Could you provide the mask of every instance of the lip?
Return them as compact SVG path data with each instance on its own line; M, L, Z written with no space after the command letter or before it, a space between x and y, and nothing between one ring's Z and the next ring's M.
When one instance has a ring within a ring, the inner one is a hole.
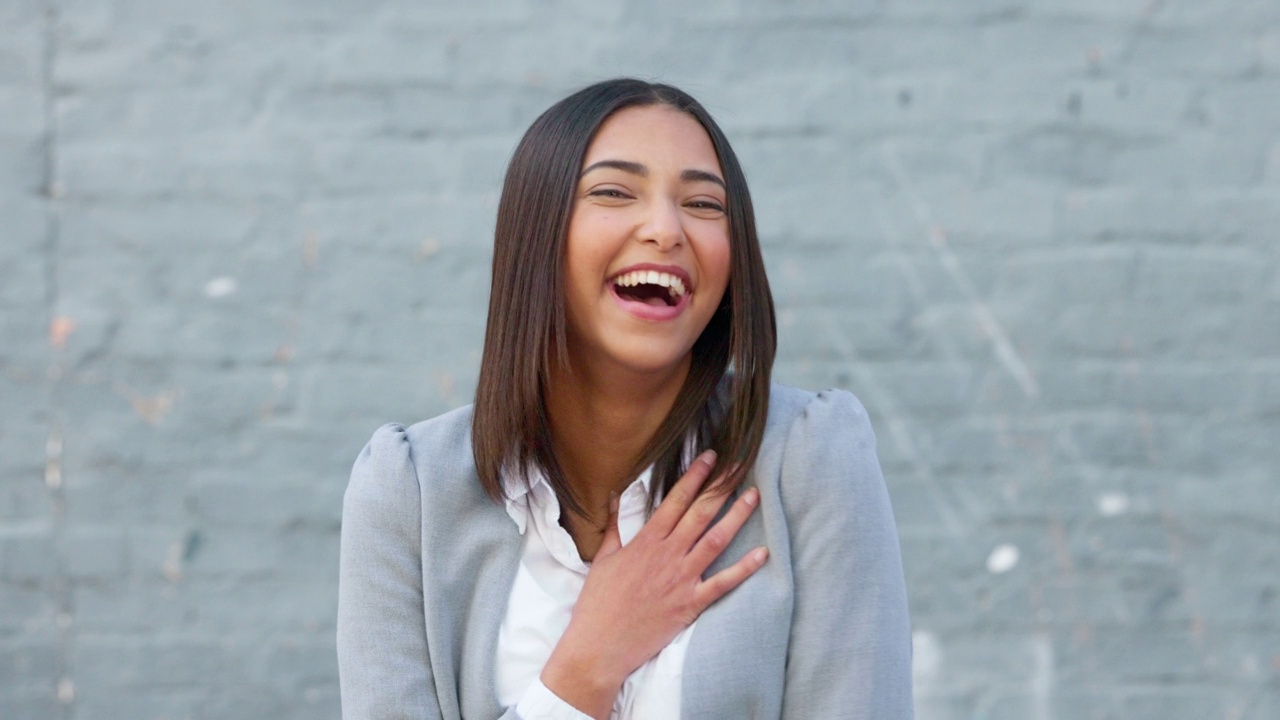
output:
M669 273L680 278L686 287L685 297L693 293L695 289L691 278L688 272L680 266L651 263L641 263L628 266L610 275L607 280L611 285L615 279L624 274L635 271L653 271Z
M611 275L608 279L610 293L621 309L636 318L651 321L668 321L679 317L688 306L694 291L693 284L688 272L678 266L649 263L641 263L628 266ZM686 291L675 306L660 305L656 306L642 302L626 299L618 294L614 279L626 273L640 270L663 272L679 277L686 287Z

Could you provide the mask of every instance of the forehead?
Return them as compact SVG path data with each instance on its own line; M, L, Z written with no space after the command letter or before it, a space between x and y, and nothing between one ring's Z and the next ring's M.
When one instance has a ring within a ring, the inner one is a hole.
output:
M601 125L589 146L582 167L604 159L636 161L646 165L658 165L669 164L681 170L691 168L719 171L720 167L717 155L707 132L695 118L687 113L664 105L651 105L623 109L609 116Z

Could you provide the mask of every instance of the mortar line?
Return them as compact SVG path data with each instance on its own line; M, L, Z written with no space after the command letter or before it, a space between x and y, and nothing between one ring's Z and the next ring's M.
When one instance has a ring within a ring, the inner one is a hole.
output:
M42 108L44 128L43 132L41 193L44 197L46 227L43 248L44 255L45 297L48 320L53 321L58 297L57 272L58 220L52 204L59 194L56 177L56 146L57 140L53 78L56 49L56 0L46 0L45 13L44 42L41 71L41 82L43 93L43 103Z
M54 577L52 591L54 597L57 644L55 697L61 719L68 720L74 715L74 686L71 676L72 594L61 541L66 535L66 500L62 458L64 443L61 415L65 367L49 335L46 340L50 354L48 371L49 433L45 448L45 482L50 494L51 518L51 534L54 541ZM57 177L57 130L54 74L57 54L57 33L58 9L56 0L47 0L44 4L44 40L41 67L43 98L42 194L45 213L44 261L46 326L50 332L57 317L59 298L58 268L60 225L56 204L61 194Z

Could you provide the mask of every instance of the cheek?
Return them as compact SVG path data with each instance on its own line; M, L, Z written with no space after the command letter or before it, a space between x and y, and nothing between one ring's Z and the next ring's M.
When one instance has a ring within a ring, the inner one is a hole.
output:
M571 287L578 285L586 275L592 262L593 256L593 249L590 240L591 234L585 223L575 218L571 223L566 241L564 274Z
M711 287L717 287L722 293L727 287L731 266L731 249L729 239L725 237L708 245L703 254L703 266L706 278L711 283Z

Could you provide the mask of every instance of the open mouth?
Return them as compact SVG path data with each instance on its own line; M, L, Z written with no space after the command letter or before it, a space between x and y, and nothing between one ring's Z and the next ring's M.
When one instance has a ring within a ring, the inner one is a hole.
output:
M679 277L669 273L649 270L640 270L621 274L613 280L615 291L622 299L646 304L652 306L676 306L687 293L684 281Z

